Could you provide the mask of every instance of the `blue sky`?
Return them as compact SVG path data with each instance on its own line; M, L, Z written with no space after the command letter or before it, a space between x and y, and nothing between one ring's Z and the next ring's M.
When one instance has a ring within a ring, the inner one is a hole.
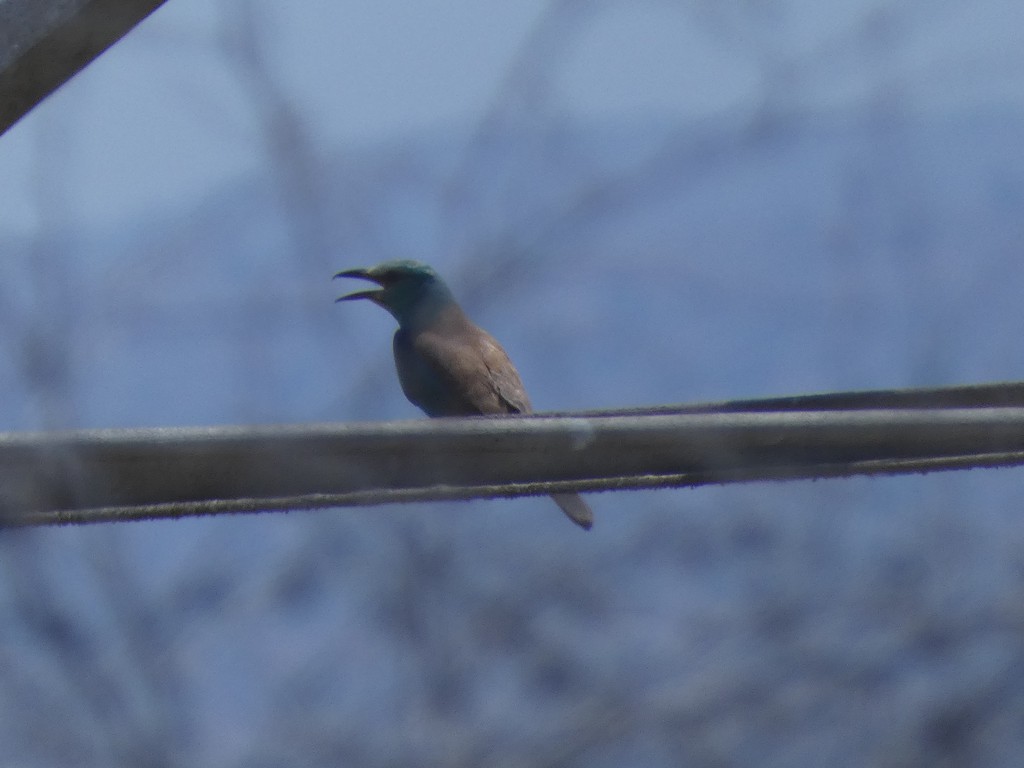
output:
M1024 8L1013 2L919 4L815 3L803 0L758 11L744 5L664 2L575 4L592 11L559 55L547 93L525 94L543 108L572 117L601 119L652 114L685 119L756 107L769 69L785 90L787 77L796 78L786 96L815 110L849 106L886 80L909 90L911 108L928 109L976 100L1024 104L1024 81L1016 31L1024 27ZM240 89L218 46L218 34L232 4L195 0L172 0L6 134L0 142L0 172L7 194L0 216L0 233L30 233L38 223L32 180L37 154L59 156L68 216L84 224L113 224L188 201L259 165L262 152ZM534 0L497 4L452 0L431 2L310 0L299 4L257 4L274 78L302 114L314 139L325 149L372 145L432 129L474 125L488 113L545 15L560 5ZM786 73L787 62L812 61L812 66ZM887 45L883 37L890 26L900 45Z
M258 139L249 128L241 94L216 46L224 5L198 0L172 0L5 135L0 147L0 172L14 193L0 215L0 228L23 231L33 225L32 203L26 193L34 152L46 151L46 132L59 134L68 166L67 180L72 211L80 220L110 223L191 198L253 168L261 160ZM313 135L326 146L373 145L433 128L469 125L480 119L547 3L528 0L519 3L487 4L472 2L306 2L296 5L260 4L260 12L276 78L308 119ZM651 79L664 75L666 62L691 75L685 100L704 110L736 94L699 86L710 82L687 46L678 46L679 24L665 25L664 18L679 15L653 6L616 33L600 29L594 39L580 41L580 55L565 68L569 98L561 106L575 112L607 113L638 108L679 108L681 98Z

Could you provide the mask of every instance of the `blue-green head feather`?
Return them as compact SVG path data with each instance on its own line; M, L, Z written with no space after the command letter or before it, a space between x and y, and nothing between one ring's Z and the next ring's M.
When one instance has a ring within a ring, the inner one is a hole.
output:
M426 322L438 311L454 301L451 293L442 279L429 265L414 260L392 260L367 268L350 269L337 273L334 277L345 277L363 279L376 283L380 288L366 291L361 291L341 296L335 301L344 301L358 299L368 299L390 312L403 328Z

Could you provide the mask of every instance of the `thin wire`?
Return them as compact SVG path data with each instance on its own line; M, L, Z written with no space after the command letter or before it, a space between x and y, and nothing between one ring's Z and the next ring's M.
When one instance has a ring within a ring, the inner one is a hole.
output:
M775 482L860 476L881 476L985 468L1006 468L1024 465L1024 451L1016 451L928 459L863 461L798 468L777 467L757 469L626 476L569 481L462 486L439 485L412 489L381 489L339 494L314 494L277 498L249 498L104 507L23 513L0 518L0 528L13 528L173 519L244 513L266 513L439 501L465 501L477 498L509 498L557 493L661 489L769 481Z

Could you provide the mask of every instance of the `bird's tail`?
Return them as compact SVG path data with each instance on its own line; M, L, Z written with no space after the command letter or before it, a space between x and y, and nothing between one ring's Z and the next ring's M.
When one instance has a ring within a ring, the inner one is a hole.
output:
M575 523L584 529L589 530L593 524L593 512L587 503L577 494L553 494L552 498L565 514Z

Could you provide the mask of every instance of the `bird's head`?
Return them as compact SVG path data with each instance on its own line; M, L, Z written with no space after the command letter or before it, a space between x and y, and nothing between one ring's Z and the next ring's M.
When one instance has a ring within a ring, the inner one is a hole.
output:
M360 299L367 299L389 311L401 325L411 324L418 317L437 309L453 300L448 288L440 277L428 264L410 260L396 260L382 263L372 267L351 269L339 272L333 276L363 279L377 284L380 288L352 293L337 298L336 302Z

